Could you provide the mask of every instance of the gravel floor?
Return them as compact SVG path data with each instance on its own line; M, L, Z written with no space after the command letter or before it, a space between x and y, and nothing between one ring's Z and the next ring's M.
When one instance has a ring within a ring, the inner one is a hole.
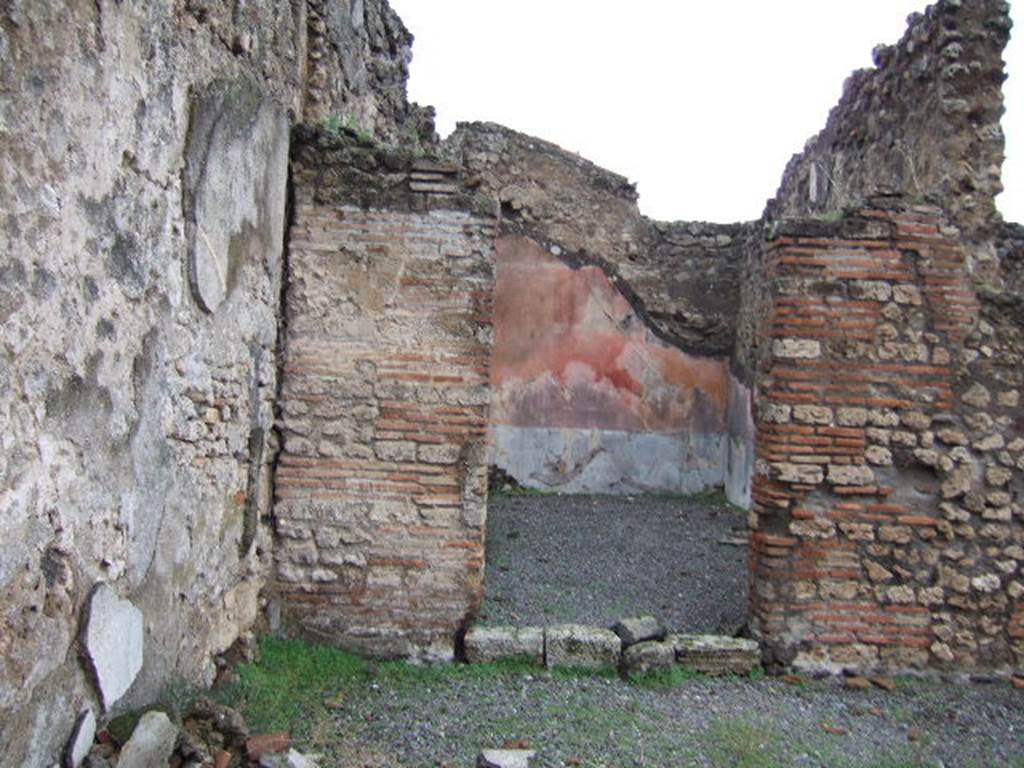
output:
M465 671L413 684L391 681L386 677L346 696L351 705L331 715L303 746L323 755L323 765L339 768L418 767L469 768L478 750L516 743L538 751L531 768L652 766L762 767L880 768L1024 766L1024 695L1005 682L980 685L900 680L895 692L846 690L836 679L793 685L778 679L740 680L696 678L666 690L650 689L616 679L555 677L544 671L481 677Z
M648 613L659 617L671 631L733 633L743 625L746 606L746 547L718 543L723 539L745 536L745 514L717 498L526 495L496 495L489 501L486 553L486 594L480 624L548 625L567 621L606 627L623 617Z

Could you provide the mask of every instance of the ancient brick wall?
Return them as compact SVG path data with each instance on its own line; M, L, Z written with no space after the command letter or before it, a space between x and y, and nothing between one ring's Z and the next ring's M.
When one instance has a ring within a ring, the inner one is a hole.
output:
M1024 559L1020 489L1024 452L1020 406L1019 331L1002 337L978 318L980 307L958 231L946 225L938 209L880 201L839 221L785 221L773 228L764 257L769 313L761 324L763 360L758 371L757 450L751 544L751 623L776 662L811 669L906 669L934 666L997 669L1024 662L1019 623L1024 591L1019 570Z
M283 444L275 477L276 589L288 630L377 655L452 658L457 631L482 598L483 537L486 508L486 437L493 281L493 220L456 207L456 186L439 166L391 158L392 172L375 176L380 201L390 194L390 210L352 205L352 197L365 196L371 180L352 188L333 168L349 168L352 155L384 153L313 134L295 150L296 209L290 237L284 370L280 403Z
M1001 84L1005 78L1001 54L1012 26L1008 4L1000 0L940 0L921 14L911 14L907 32L895 46L878 46L874 51L875 68L856 71L846 82L840 102L830 113L827 125L789 164L776 197L765 210L768 218L838 211L882 190L941 204L962 231L972 257L990 270L995 257L990 244L1000 219L993 199L1002 189L1000 177L1004 143L1000 120L1003 110Z

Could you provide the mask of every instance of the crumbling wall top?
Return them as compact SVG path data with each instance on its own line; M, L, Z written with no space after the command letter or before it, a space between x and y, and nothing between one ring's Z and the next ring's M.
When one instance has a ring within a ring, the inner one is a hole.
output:
M846 82L840 102L831 112L825 129L807 142L803 152L790 161L776 196L765 209L768 218L837 211L858 204L875 192L892 192L941 204L975 247L974 259L992 261L994 253L976 245L991 237L1000 219L993 199L1002 189L1000 178L1004 142L999 120L1003 112L1001 85L1005 78L1002 54L1012 25L1008 3L998 0L942 0L908 19L909 28L897 45L876 47L874 54L875 68L856 71Z

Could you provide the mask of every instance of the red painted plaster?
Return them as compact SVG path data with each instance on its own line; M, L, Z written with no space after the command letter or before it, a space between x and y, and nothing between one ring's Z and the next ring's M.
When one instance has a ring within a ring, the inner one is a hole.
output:
M654 337L601 269L592 265L573 270L527 237L511 236L498 239L492 383L495 391L491 422L508 425L612 429L641 432L720 431L724 430L729 378L726 362L692 357Z

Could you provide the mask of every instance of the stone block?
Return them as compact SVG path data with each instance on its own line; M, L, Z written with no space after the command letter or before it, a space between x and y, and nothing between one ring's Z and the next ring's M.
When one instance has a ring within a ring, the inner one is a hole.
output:
M787 359L816 359L821 357L821 345L819 341L815 340L795 338L781 338L773 341L772 350L775 357Z
M666 630L657 618L650 616L637 617L622 619L610 628L621 638L623 648L648 640L663 640L666 635Z
M163 712L151 711L143 715L121 753L118 763L118 768L162 768L167 765L174 749L178 734L178 729Z
M805 484L817 484L822 482L825 474L820 466L786 463L775 463L771 465L778 480L782 482Z
M144 625L142 612L129 601L119 598L112 588L105 583L100 583L93 591L88 603L86 619L83 630L82 647L88 665L91 669L104 711L108 710L122 697L132 684L142 667L143 659Z
M467 631L465 638L465 648L466 660L472 664L488 663L511 658L528 658L541 664L544 658L544 632L542 628L528 627L522 628L503 626L494 627L474 627Z
M834 416L833 410L829 407L809 405L798 405L793 408L793 417L795 421L808 424L823 425L832 425Z
M828 470L828 482L834 485L855 486L862 486L874 483L875 477L873 470L868 467L851 465L829 465Z
M863 408L848 407L836 409L836 420L838 424L842 426L855 427L865 426L868 421L868 410Z
M79 715L65 750L63 763L66 768L79 768L91 749L95 737L97 723L95 714L91 708L86 708Z
M545 662L548 667L568 666L592 668L617 667L621 648L621 639L611 630L580 625L566 624L549 627L546 632L545 653Z
M715 635L677 635L670 638L676 650L677 661L688 668L700 672L713 675L730 673L744 675L749 674L760 665L760 650L756 641Z
M529 768L529 761L535 755L535 751L529 750L484 750L479 754L476 764L477 768Z
M653 670L671 668L676 662L676 647L674 643L666 641L646 640L630 646L623 651L622 658L623 669L628 673L641 673Z

